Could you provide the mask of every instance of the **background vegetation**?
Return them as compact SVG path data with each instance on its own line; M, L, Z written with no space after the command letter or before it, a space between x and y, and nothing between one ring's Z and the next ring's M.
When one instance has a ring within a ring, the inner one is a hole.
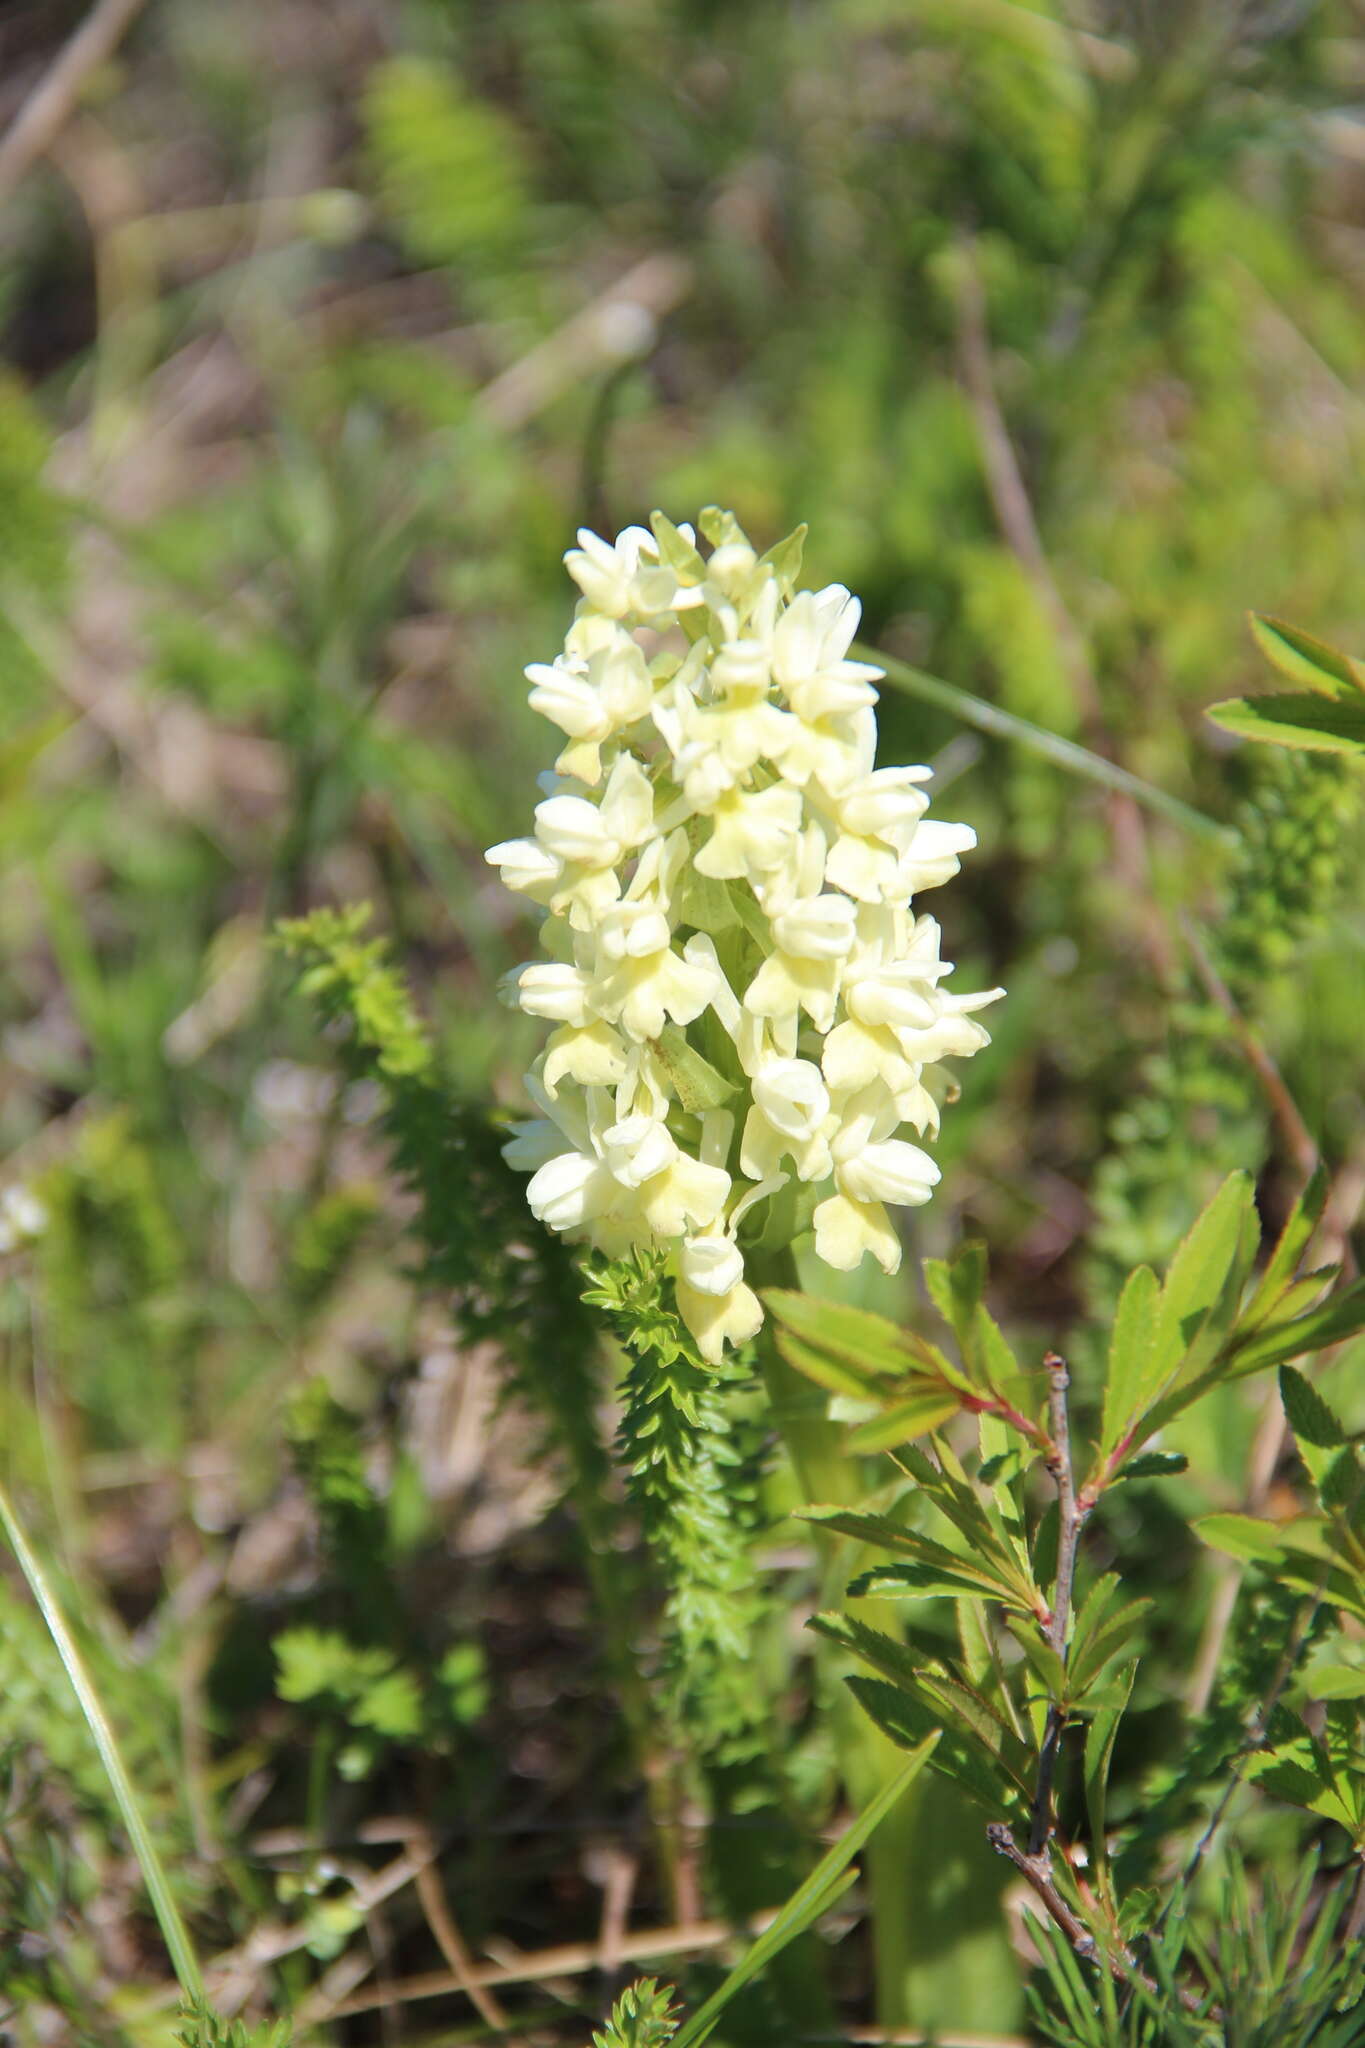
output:
M928 760L981 847L939 908L964 985L1009 989L943 1135L941 1194L914 1219L917 1256L987 1240L993 1308L1022 1358L1068 1352L1083 1435L1123 1274L1172 1251L1228 1171L1248 1168L1272 1226L1316 1154L1334 1169L1327 1225L1347 1265L1362 1188L1365 982L1358 768L1239 744L1201 714L1266 680L1248 608L1358 647L1365 553L1365 24L1356 5L1269 0L503 0L148 0L39 136L22 128L81 7L14 4L0 24L0 458L0 1156L48 1212L42 1236L0 1259L3 1475L104 1701L221 2014L255 2024L292 2008L301 2042L456 2042L503 2026L581 2039L643 1957L703 1995L731 1913L786 1896L737 1840L754 1780L756 1697L781 1699L782 1802L818 1833L846 1813L830 1704L800 1632L822 1570L755 1415L718 1480L761 1563L654 1515L649 1478L612 1462L619 1403L575 1269L527 1231L484 1108L515 1105L535 1034L491 993L529 938L479 849L522 830L547 753L520 676L562 640L572 529L729 504L763 546L808 520L807 572L861 593L866 638L912 671L882 704L883 759ZM0 2023L19 2044L168 2042L177 1996L117 1805L47 1631L18 1575L0 1579ZM1197 1840L1215 1795L1185 1764L1195 1735L1257 1698L1276 1567L1245 1587L1187 1528L1203 1512L1292 1517L1311 1496L1258 1380L1220 1392L1169 1432L1191 1475L1121 1489L1090 1538L1156 1606L1108 1797L1143 1875ZM1042 1942L996 1879L952 1887L919 1900L918 2014L1005 2035ZM914 690L918 670L1086 747L1231 829L1211 834L1116 795ZM1344 1857L1333 1821L1264 1799L1234 1829L1247 1906ZM696 1643L749 1646L749 1669L659 1656L648 1540L712 1560ZM852 1894L819 2038L867 2023L872 1966ZM1351 1432L1365 1426L1360 1345L1330 1357L1320 1382ZM668 1804L680 1727L709 1759L710 1804ZM849 1299L923 1323L915 1261ZM278 920L365 901L373 922L344 921L280 947ZM390 936L417 1007L385 975L362 930ZM758 1992L734 2038L779 2038ZM1229 1625L1239 1692L1211 1693ZM771 1995L801 2001L799 1944Z

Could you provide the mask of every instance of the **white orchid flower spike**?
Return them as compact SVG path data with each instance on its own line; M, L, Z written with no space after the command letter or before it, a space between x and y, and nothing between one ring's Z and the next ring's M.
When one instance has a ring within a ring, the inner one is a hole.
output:
M949 880L975 839L969 827L926 818L925 767L875 767L878 669L850 657L861 608L844 587L795 591L797 547L787 542L761 560L730 514L709 512L699 522L713 552L659 514L608 542L585 530L565 561L582 595L561 655L527 669L531 703L565 739L530 836L489 850L506 883L543 909L542 957L506 977L505 1000L556 1027L527 1080L541 1116L517 1126L505 1156L530 1174L529 1205L547 1227L614 1257L645 1248L668 1260L680 1314L707 1361L755 1336L764 1318L740 1237L772 1232L774 1202L793 1230L813 1227L816 1256L844 1271L871 1255L892 1272L902 1252L888 1208L929 1201L940 1170L916 1139L936 1134L939 1109L925 1077L942 1057L963 1058L989 1042L972 1013L1003 992L949 993L936 922L912 909L914 897Z

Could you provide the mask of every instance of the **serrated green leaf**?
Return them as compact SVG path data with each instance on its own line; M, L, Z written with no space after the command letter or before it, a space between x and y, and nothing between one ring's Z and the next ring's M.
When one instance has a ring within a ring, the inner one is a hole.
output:
M914 1683L922 1659L908 1644L843 1612L822 1612L811 1617L805 1624L810 1630L837 1644L869 1665L892 1683L903 1686Z
M1270 1796L1313 1812L1352 1831L1356 1821L1353 1803L1340 1788L1323 1745L1304 1730L1287 1743L1276 1743L1271 1751L1251 1754L1243 1764L1243 1775Z
M1021 1372L1017 1360L983 1301L987 1270L986 1247L978 1241L966 1241L949 1261L927 1260L923 1266L925 1281L935 1305L952 1328L970 1383L1002 1394L1006 1385L1031 1391L1031 1382Z
M1160 1365L1165 1367L1164 1392L1140 1418L1133 1434L1138 1442L1155 1434L1219 1380L1235 1375L1230 1341L1245 1284L1252 1268L1260 1235L1250 1176L1239 1172L1229 1176L1181 1245L1163 1287L1158 1317L1157 1353Z
M1332 1457L1316 1480L1320 1502L1325 1511L1330 1514L1340 1513L1360 1499L1362 1490L1362 1472L1358 1454L1354 1446L1347 1446Z
M1277 1309L1284 1291L1297 1271L1301 1259L1320 1221L1331 1182L1326 1167L1319 1164L1291 1209L1273 1251L1245 1310L1239 1327L1248 1330L1258 1326Z
M982 1603L971 1599L957 1602L957 1622L962 1668L969 1681L979 1689L998 1676L995 1650L988 1616ZM1014 1721L1013 1705L1006 1692L1003 1698L1004 1711ZM1016 1722L1015 1733L1019 1733Z
M916 1683L922 1697L943 1714L948 1725L965 1738L979 1742L996 1760L1001 1760L1005 1744L1013 1739L1012 1732L1004 1718L984 1696L963 1680L944 1670L921 1668L917 1675Z
M1121 1581L1115 1572L1106 1572L1096 1579L1076 1610L1072 1627L1069 1652L1073 1658L1082 1653L1103 1622L1120 1589Z
M1231 1281L1236 1280L1245 1222L1254 1212L1254 1187L1249 1175L1239 1171L1228 1176L1180 1245L1162 1287L1157 1316L1156 1348L1160 1371L1173 1368L1203 1330L1204 1324L1222 1303Z
M953 1390L929 1383L920 1390L887 1408L883 1414L860 1424L848 1437L848 1449L863 1454L869 1454L897 1447L938 1428L958 1412L961 1404Z
M1281 1397L1286 1419L1300 1445L1309 1445L1322 1450L1336 1450L1346 1443L1346 1433L1343 1426L1321 1394L1298 1369L1287 1363L1280 1367L1278 1377Z
M1022 1576L1010 1555L1000 1547L987 1523L986 1540L978 1538L971 1554L963 1555L916 1531L910 1530L884 1516L861 1514L835 1507L818 1506L805 1511L802 1518L869 1544L880 1545L956 1584L959 1590L978 1590L1024 1613L1035 1613L1038 1602L1037 1590Z
M789 1332L811 1350L822 1352L859 1378L865 1386L878 1378L900 1379L922 1368L925 1362L919 1346L912 1344L892 1321L871 1312L787 1289L766 1289L762 1297L780 1333Z
M1157 1347L1158 1307L1161 1289L1154 1271L1145 1264L1129 1274L1120 1297L1111 1336L1099 1450L1104 1456L1116 1449L1131 1425L1156 1392L1166 1369L1158 1364Z
M1188 1459L1183 1453L1151 1451L1138 1454L1124 1464L1113 1483L1176 1476L1188 1469Z
M1365 691L1365 670L1359 662L1288 622L1273 617L1251 613L1250 624L1254 639L1273 666L1292 680L1324 696L1348 701L1353 694Z
M1206 715L1217 725L1244 738L1299 749L1354 755L1365 750L1365 702L1332 701L1310 694L1274 693L1259 697L1224 700L1207 708Z
M1239 1317L1235 1342L1238 1347L1258 1329L1263 1329L1273 1321L1277 1325L1296 1317L1315 1305L1327 1286L1336 1276L1339 1268L1330 1266L1316 1269L1289 1282L1280 1292L1278 1298L1263 1318L1253 1319L1247 1312Z
M936 1446L938 1464L918 1445L905 1445L894 1453L894 1463L924 1491L935 1507L959 1532L972 1552L1006 1555L983 1502L967 1478L949 1443L940 1439Z
M778 1330L775 1334L777 1347L782 1357L805 1376L839 1396L858 1403L862 1409L880 1410L878 1391L867 1377L827 1351L809 1345L788 1333Z
M886 1564L873 1567L853 1580L847 1589L850 1598L894 1598L904 1600L971 1597L996 1600L1013 1608L1020 1608L1017 1596L1003 1584L968 1569L959 1571L945 1565L915 1564Z
M1235 1342L1232 1347L1230 1377L1243 1377L1250 1373L1335 1345L1365 1328L1365 1280L1357 1280L1305 1314L1266 1325L1245 1342Z
M1040 1681L1049 1700L1060 1703L1068 1694L1067 1671L1057 1651L1038 1634L1036 1624L1007 1618L1007 1625L1025 1660Z
M932 1711L919 1700L876 1677L850 1677L844 1680L856 1701L898 1749L909 1749L935 1734L940 1743L933 1755L933 1769L945 1778L950 1778L995 1819L1003 1807L1012 1804L1008 1778L991 1752L940 1727Z
M1154 1604L1149 1598L1139 1598L1125 1604L1091 1632L1079 1651L1073 1648L1069 1671L1072 1699L1079 1705L1110 1663L1128 1648Z
M896 1744L905 1749L935 1731L942 1737L932 1767L958 1784L994 1818L1019 1809L1020 1794L1002 1760L973 1734L953 1726L944 1726L935 1707L883 1681L853 1676L846 1681L850 1691L877 1725Z

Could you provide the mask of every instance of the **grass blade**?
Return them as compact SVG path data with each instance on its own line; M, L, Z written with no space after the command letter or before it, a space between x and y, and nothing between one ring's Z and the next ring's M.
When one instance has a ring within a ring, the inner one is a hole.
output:
M69 1678L99 1754L141 1870L147 1890L187 2005L206 2005L205 1988L194 1949L167 1880L166 1873L147 1826L111 1726L45 1572L29 1544L4 1487L0 1485L0 1520Z
M1067 771L1129 796L1201 838L1229 846L1236 843L1236 832L1084 746L1006 711L966 691L873 648L856 645L849 652L882 667L890 686L945 710L982 732L1025 746Z
M847 1866L922 1770L939 1739L937 1732L919 1744L893 1779L878 1793L787 1902L769 1928L755 1941L717 1990L680 2029L670 2048L696 2048L710 2035L727 2003L792 1940L807 1928L855 1879Z

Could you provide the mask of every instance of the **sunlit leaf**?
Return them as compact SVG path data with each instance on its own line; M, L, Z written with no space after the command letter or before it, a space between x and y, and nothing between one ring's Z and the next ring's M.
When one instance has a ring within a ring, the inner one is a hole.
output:
M1326 697L1349 700L1353 693L1365 692L1365 665L1284 620L1254 613L1249 616L1253 637L1273 666L1292 680Z
M1151 1267L1143 1265L1129 1275L1119 1301L1112 1330L1102 1420L1100 1447L1102 1454L1115 1449L1146 1404L1154 1397L1159 1385L1158 1372L1164 1374L1164 1365L1157 1352L1157 1326L1160 1285Z
M1244 738L1311 751L1352 754L1365 750L1365 698L1357 702L1329 701L1317 695L1272 693L1264 696L1224 700L1208 707L1206 715L1217 725Z

